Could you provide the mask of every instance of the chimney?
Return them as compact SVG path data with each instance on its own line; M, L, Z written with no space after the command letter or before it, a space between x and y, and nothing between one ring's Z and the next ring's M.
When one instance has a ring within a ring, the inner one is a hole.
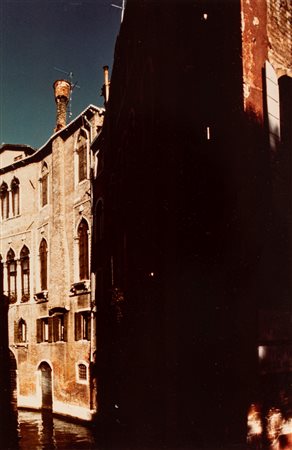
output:
M53 85L54 91L55 100L57 107L56 122L56 126L53 132L57 132L66 126L67 106L70 98L71 84L69 81L63 80L56 80Z
M109 79L109 68L108 66L104 66L103 68L104 72L104 79L103 94L105 101L105 105L107 104L109 97L109 88L110 84Z

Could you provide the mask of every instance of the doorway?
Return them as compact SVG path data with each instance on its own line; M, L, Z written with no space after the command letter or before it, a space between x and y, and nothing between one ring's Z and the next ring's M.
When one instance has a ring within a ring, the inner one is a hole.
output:
M39 368L41 379L42 404L42 409L51 410L52 410L52 406L53 402L52 397L52 370L50 366L47 362L42 362L39 366Z

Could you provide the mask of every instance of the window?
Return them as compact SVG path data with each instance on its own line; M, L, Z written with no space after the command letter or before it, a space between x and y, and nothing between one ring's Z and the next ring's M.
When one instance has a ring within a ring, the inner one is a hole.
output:
M23 320L22 318L17 322L15 322L15 334L14 339L15 343L25 343L27 340L27 326L25 320Z
M91 315L90 311L81 311L83 312L79 312L75 313L75 340L90 340L91 334Z
M78 164L78 178L79 182L80 182L87 178L87 142L86 138L87 137L82 134L80 134L78 138L77 146Z
M56 314L51 317L37 319L37 343L44 342L50 342L50 343L54 342L67 341L68 319L68 313L64 314Z
M47 243L45 239L42 239L39 249L40 265L40 276L41 286L41 290L47 290Z
M63 341L67 341L67 324L68 314L57 314L50 318L49 319L52 325L52 341L54 342Z
M44 207L48 202L48 167L46 163L44 162L42 166L40 182L41 186L41 206Z
M49 318L47 317L45 318L37 319L37 341L38 343L43 342L51 342L51 339L50 340L49 337ZM51 338L51 333L50 334L50 338Z
M29 249L25 246L24 245L20 253L21 271L21 282L22 294L21 301L24 302L28 301L30 296L30 277L29 256Z
M81 364L78 365L78 376L79 380L87 380L87 369L86 365L81 363Z
M8 296L11 303L15 303L17 299L17 268L14 250L10 249L7 254L7 265L8 287Z
M78 229L79 251L79 276L80 280L90 279L89 278L89 261L88 238L88 232L89 230L87 222L83 219L82 219L79 225Z
M77 382L83 384L87 384L88 382L88 364L85 362L81 361L76 364L76 374Z
M2 219L7 219L9 216L9 196L8 185L4 182L3 182L0 188L0 192L1 208L1 215Z
M15 177L14 177L11 183L12 202L12 215L15 216L19 215L20 211L19 202L19 180Z

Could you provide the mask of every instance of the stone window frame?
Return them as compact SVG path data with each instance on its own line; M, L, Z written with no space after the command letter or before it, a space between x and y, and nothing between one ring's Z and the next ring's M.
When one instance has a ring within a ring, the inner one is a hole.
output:
M74 145L74 169L75 187L84 182L89 180L90 176L90 145L89 132L83 127L81 127L76 137ZM80 160L80 151L81 147L83 150L83 157L85 154L86 160L86 167L82 169L83 172L81 180L80 177L81 173Z
M21 302L26 302L30 300L30 253L29 248L25 245L24 244L20 252L20 256L21 276Z
M75 366L76 370L76 382L80 384L88 385L89 383L89 363L83 360L78 360L80 361L77 361ZM84 370L84 366L86 369L86 378L84 378L80 377L80 369L83 370Z
M16 255L13 249L10 247L7 253L6 259L7 271L7 291L10 303L16 303L17 301L17 264ZM13 270L11 269L14 268Z
M43 208L48 205L49 201L49 170L48 165L46 161L43 161L41 167L41 172L39 180L40 184L40 208Z
M11 212L13 217L19 216L20 214L20 184L19 179L14 176L12 180L10 185L11 195Z
M81 340L86 341L90 341L91 339L91 311L87 309L75 312L74 317L74 333L75 341L79 341Z
M64 313L56 313L51 316L40 317L36 319L36 337L37 343L45 343L43 342L52 343L60 343L68 341L68 312Z
M41 291L46 291L48 288L48 244L47 240L43 237L40 242L39 247L39 267L40 285Z
M78 255L76 259L78 266L78 272L77 270L78 277L78 281L89 280L90 270L90 228L89 221L83 216L80 220L77 226L76 237L77 246L78 252L77 250ZM86 224L86 228L83 232L82 228L82 224Z
M25 320L21 317L18 321L15 322L14 338L14 342L18 344L22 344L27 343L27 324Z
M7 183L4 180L1 184L0 188L0 192L1 212L1 219L4 220L8 219L9 217L10 208L9 207L9 191Z

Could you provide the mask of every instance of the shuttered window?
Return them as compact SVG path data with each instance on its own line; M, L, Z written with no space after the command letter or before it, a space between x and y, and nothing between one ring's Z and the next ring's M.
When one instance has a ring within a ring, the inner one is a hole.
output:
M79 250L79 274L80 280L85 280L89 279L89 260L88 237L88 232L89 230L87 222L83 218L80 223L78 228Z
M79 312L75 313L75 340L90 340L91 334L91 315L90 311L81 311L83 312Z
M17 323L17 320L14 324L14 342L17 343L25 343L27 340L27 327L26 322L22 319L20 319Z
M23 246L23 247L20 254L21 268L21 277L22 289L22 293L21 302L25 302L29 300L30 292L30 277L29 256L29 249L25 246Z
M37 319L37 343L44 342L54 342L67 341L68 327L68 314L56 314L55 316Z
M40 274L41 290L47 290L47 243L45 239L42 239L39 250L40 262Z

